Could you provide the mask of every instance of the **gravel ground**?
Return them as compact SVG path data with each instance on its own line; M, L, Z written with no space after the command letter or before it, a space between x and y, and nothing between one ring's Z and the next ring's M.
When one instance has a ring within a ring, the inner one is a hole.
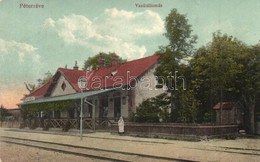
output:
M88 161L92 162L99 161L103 161L101 160L96 160L94 159L65 154L57 152L43 150L41 149L34 148L23 146L12 144L0 143L0 148L1 146L0 153L0 158L1 158L0 162L86 162L84 161L89 162Z
M83 141L79 141L79 136L58 135L50 134L34 133L26 132L8 131L0 129L1 136L15 137L22 138L61 143L66 144L70 144L95 148L107 149L109 150L136 153L166 157L178 158L190 160L203 161L226 161L230 162L235 161L248 162L259 161L260 157L260 139L246 139L226 140L218 139L198 142L194 142L170 140L146 138L141 138L125 136L112 135L109 133L100 133L102 132L88 134L84 134ZM57 162L62 161L94 161L94 159L89 159L72 155L68 155L60 153L31 148L0 142L0 157L3 162L16 161L22 162L33 161L53 161Z

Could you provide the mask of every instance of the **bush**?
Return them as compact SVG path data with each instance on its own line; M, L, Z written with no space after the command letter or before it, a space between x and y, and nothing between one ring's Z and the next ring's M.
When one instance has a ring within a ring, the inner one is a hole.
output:
M159 114L160 110L159 107L155 106L151 99L148 99L144 101L137 107L136 111L135 120L137 122L147 122L154 123L159 122Z
M168 94L163 93L163 94L156 96L156 97L144 100L137 108L135 113L130 114L130 121L139 122L146 122L153 123L164 122L168 122L169 120L169 115L168 111L169 107L169 99L167 95Z
M128 118L130 122L135 122L135 114L137 113L133 113L133 112L129 114L129 118Z

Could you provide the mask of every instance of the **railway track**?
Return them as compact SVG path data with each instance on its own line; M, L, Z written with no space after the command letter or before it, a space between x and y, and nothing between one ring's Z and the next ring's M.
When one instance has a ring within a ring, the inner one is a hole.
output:
M225 147L217 146L219 147L213 146L215 147L201 148L196 148L198 150L204 150L206 151L221 152L235 154L240 154L254 156L260 156L260 150L258 149L249 149L239 148L229 147ZM192 148L187 147L185 148L193 149L195 148Z
M165 157L135 153L131 153L127 152L110 150L106 149L95 148L82 146L78 146L69 144L64 144L52 142L27 139L14 137L0 136L0 141L3 142L11 144L20 145L34 148L43 149L49 151L53 151L62 153L67 154L96 159L108 161L117 161L121 162L138 161L161 161L159 162L168 161L178 161L191 162L191 160L180 159L178 158Z

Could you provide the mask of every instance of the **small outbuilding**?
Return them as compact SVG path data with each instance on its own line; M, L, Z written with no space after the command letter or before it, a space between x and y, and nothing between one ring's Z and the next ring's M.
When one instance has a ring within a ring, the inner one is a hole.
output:
M218 102L213 108L215 111L216 109L216 122L219 124L237 124L241 126L243 125L244 114L242 110L242 105L238 102Z
M7 112L11 114L14 120L18 121L22 119L22 115L21 110L20 108L14 108L10 109L7 109Z

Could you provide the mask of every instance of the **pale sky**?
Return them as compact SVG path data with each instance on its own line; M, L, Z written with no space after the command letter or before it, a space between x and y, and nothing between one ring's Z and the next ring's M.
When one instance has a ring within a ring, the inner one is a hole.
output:
M254 0L158 0L58 0L0 0L0 103L9 108L15 108L24 94L28 94L23 82L28 82L32 83L49 71L54 74L57 68L67 66L71 69L77 59L79 67L83 67L83 62L89 57L101 52L115 52L122 57L128 60L135 59L151 55L162 45L166 45L167 41L162 34L164 33L164 19L169 14L171 9L176 8L182 14L186 14L192 27L193 31L198 37L197 47L204 45L211 41L212 33L218 30L222 32L236 37L249 45L257 44L260 39L260 0ZM145 3L162 4L161 8L140 8L136 7L136 3L141 4ZM35 4L44 5L44 8L20 8L21 4Z

